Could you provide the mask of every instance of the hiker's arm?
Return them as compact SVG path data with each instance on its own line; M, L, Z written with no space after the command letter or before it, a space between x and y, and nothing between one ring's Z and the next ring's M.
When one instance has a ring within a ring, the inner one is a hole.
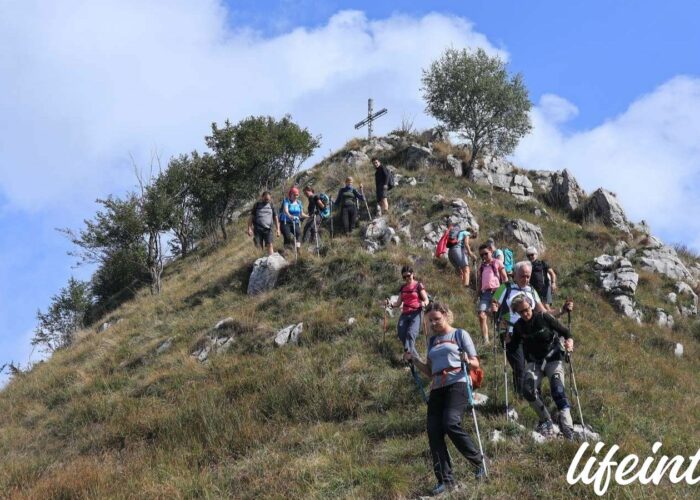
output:
M557 289L557 278L556 274L552 268L548 268L548 274L550 278L551 288L552 286L552 291L556 291Z
M424 306L426 306L429 304L429 300L428 295L425 289L422 289L419 294L421 300L421 304Z
M469 237L465 237L464 246L467 251L467 252L472 259L476 259L476 255L472 250L470 246L470 239Z
M429 358L424 362L420 359L420 357L409 352L404 352L404 360L412 362L426 377L432 377L431 362Z
M361 201L364 201L364 197L361 193L356 190L354 190L354 193L355 197Z
M475 356L467 356L466 353L461 353L461 359L465 362L469 369L476 369L480 367L479 357Z
M574 305L573 300L567 300L564 304L560 310L553 314L554 317L557 318L568 312L569 312L573 311L574 307Z
M253 234L253 227L254 215L254 211L251 211L251 216L248 222L247 232L248 236L252 236Z
M499 270L499 275L502 283L504 283L508 281L508 277L506 272L505 267L502 266Z

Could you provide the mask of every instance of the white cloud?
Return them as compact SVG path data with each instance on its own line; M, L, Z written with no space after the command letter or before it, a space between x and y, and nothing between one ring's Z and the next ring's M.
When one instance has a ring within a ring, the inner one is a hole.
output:
M246 29L232 29L226 25L227 12L218 1L157 0L149 2L131 0L43 2L26 0L3 2L0 28L0 108L4 116L0 129L0 189L12 208L37 209L60 206L117 191L134 183L128 154L144 164L154 148L166 157L202 147L211 121L237 120L251 114L283 114L289 112L313 132L323 134L323 149L338 147L354 133L351 125L363 117L367 97L373 96L378 107L389 107L390 115L377 124L377 130L396 128L403 114L416 117L416 125L427 123L419 93L421 71L447 47L481 47L506 58L465 20L433 13L419 18L398 15L372 22L360 11L342 11L331 17L326 25L313 29L300 28L268 39Z
M565 120L571 118L576 107L559 97L545 96L532 113L534 129L532 134L524 139L514 155L516 162L528 168L556 169L569 168L588 191L601 186L617 193L628 215L634 220L644 219L651 224L653 232L670 241L683 242L700 249L700 144L697 137L700 130L700 79L679 75L633 102L624 113L592 129L568 134L561 129Z

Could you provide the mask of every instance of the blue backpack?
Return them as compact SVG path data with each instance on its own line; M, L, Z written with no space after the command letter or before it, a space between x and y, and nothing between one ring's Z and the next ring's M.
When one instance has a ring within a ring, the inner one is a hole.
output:
M330 199L327 194L323 193L319 193L319 198L323 203L325 207L323 210L319 210L319 213L322 219L326 219L330 217L331 211L331 203Z
M507 274L512 274L513 270L514 263L513 252L510 248L504 248L502 249L504 256L504 266Z

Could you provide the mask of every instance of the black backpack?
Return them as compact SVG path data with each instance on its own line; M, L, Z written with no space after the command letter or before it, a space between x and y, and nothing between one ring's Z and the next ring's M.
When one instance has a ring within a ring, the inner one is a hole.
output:
M549 266L545 262L541 260L537 260L532 263L532 268L530 282L531 286L541 294L540 291L546 291L550 281L548 273Z
M387 174L387 190L390 190L394 188L396 184L394 176L391 170L387 169L386 168Z

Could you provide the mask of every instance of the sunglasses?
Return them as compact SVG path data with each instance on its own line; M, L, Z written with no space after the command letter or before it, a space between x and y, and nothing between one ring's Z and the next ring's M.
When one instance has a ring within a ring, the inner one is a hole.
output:
M537 255L535 254L527 254L527 257L534 257Z
M411 277L411 274L403 274L402 276L404 279L407 278Z
M485 257L488 256L488 253L483 253L479 254L481 257Z

